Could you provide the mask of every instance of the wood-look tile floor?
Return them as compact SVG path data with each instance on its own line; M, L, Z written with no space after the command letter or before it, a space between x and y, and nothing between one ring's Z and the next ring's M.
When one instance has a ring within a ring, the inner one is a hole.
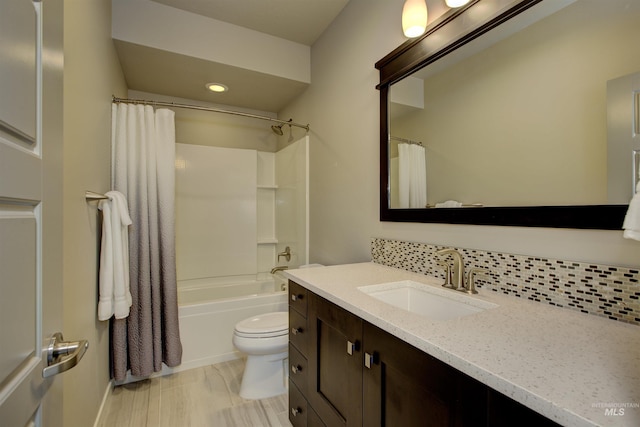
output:
M116 387L108 398L98 427L291 427L288 418L288 399L286 394L271 398L252 401L241 398L238 394L244 366L244 359L226 362Z

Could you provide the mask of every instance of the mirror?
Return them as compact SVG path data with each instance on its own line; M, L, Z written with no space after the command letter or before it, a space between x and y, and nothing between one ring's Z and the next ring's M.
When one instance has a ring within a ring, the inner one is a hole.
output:
M616 87L635 84L639 93L638 77L619 78L640 70L640 58L635 41L640 39L640 1L602 0L479 1L448 13L432 24L423 38L407 42L375 65L380 69L381 115L381 220L584 228L620 229L633 188L633 144L640 144L633 132L633 89L622 93L626 118L612 117L607 105ZM612 139L607 120L625 129L617 132L615 146L607 148L607 138Z

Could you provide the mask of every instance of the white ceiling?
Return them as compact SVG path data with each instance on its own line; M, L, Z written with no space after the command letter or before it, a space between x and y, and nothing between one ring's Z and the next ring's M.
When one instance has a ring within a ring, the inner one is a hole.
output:
M306 89L308 82L303 82L254 69L248 69L218 61L190 56L183 52L135 43L130 40L118 40L114 35L114 43L129 89L171 96L277 113ZM151 0L149 4L160 4L166 6L163 12L188 12L262 33L267 37L273 36L308 46L313 44L347 4L349 0ZM230 87L229 93L215 94L204 90L204 84L212 81L222 82ZM114 29L118 24L118 15L114 14ZM142 25L154 25L148 22L139 24L143 33Z

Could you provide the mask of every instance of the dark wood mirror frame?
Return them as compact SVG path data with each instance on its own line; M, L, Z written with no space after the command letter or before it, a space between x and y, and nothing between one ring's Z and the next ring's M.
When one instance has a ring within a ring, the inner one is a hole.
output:
M380 92L380 221L435 223L514 226L589 229L621 229L628 205L594 205L459 208L415 209L389 209L389 178L388 155L389 116L388 101L389 89L392 84L437 60L539 3L553 0L508 0L488 2L482 6L494 9L483 22L472 22L470 10L482 0L474 0L462 8L453 9L429 25L424 35L416 39L407 41L375 64L380 73L380 82L377 88ZM449 41L437 48L432 47L430 36L439 31L446 31L447 25L465 25L461 32L459 27L456 32L463 35Z

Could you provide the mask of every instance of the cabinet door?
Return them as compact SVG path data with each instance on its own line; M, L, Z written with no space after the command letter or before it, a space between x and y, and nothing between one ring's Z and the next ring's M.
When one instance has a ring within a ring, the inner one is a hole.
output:
M360 344L362 336L362 320L354 315L319 297L310 293L308 301L309 356L308 400L325 425L334 427L343 426L362 426L362 354L360 350Z
M365 426L460 426L467 425L479 426L484 425L486 418L484 407L486 400L483 386L443 363L410 345L372 325L365 323L363 337L366 366L363 375L363 414Z

